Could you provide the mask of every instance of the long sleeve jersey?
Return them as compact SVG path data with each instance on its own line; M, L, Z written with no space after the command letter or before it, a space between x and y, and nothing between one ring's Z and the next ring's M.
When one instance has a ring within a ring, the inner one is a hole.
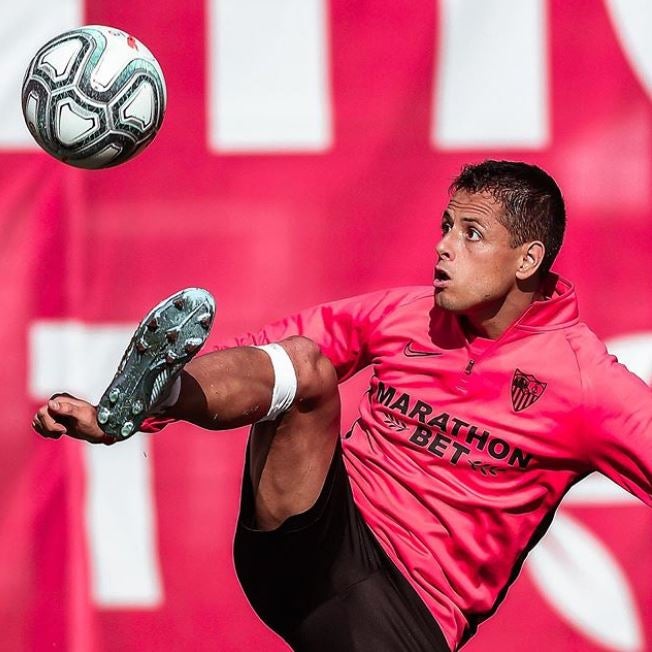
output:
M516 577L527 554L544 533L567 489L591 472L599 471L652 506L652 394L645 384L621 365L579 318L574 286L551 275L550 299L535 302L498 340L468 339L456 315L434 306L432 287L397 288L317 306L232 341L227 345L263 344L299 334L312 338L332 361L342 381L368 365L372 371L369 390L360 398L359 417L342 438L342 448L355 502L382 547L425 602L442 629L452 649L457 649L496 608Z

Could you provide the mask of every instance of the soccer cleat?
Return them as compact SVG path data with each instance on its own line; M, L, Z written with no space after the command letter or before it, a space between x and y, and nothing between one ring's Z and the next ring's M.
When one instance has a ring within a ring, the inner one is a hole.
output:
M213 297L205 289L189 288L172 295L157 305L139 324L122 359L114 378L102 396L97 407L97 420L100 427L105 433L118 439L125 439L137 431L145 418L152 415L167 397L183 366L189 362L205 343L211 328L215 313L215 303Z

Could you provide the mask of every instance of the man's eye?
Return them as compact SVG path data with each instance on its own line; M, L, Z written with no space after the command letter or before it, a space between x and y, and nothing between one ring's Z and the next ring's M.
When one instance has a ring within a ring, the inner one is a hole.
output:
M479 231L477 229L473 228L469 228L467 232L467 236L469 240L476 241L481 239L481 235Z
M451 226L449 223L445 222L444 224L443 222L441 229L442 229L442 233L447 233L451 230Z

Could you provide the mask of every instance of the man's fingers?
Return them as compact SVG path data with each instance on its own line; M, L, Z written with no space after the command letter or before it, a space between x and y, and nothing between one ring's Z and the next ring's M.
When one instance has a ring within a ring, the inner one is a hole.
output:
M65 433L66 429L65 425L58 422L56 420L50 413L48 409L44 405L37 413L40 422L46 430L51 430L56 431L61 433Z
M66 424L65 419L68 418L75 419L77 415L74 415L75 408L71 404L56 400L50 399L48 403L40 408L34 417L32 425L37 432L45 437L58 438L65 434L68 434L69 427L74 426L74 420ZM63 417L64 422L60 421Z
M60 414L69 415L73 415L75 406L71 403L69 398L64 401L57 399L50 399L48 402L49 409L54 411Z
M57 418L71 419L82 422L90 421L92 408L87 402L70 397L60 398L49 399L47 406L49 411Z
M53 438L58 438L67 433L65 426L55 421L49 414L46 408L42 408L33 416L32 426L37 432L43 436Z
M87 400L80 399L69 394L65 393L58 393L51 396L50 399L52 401L56 401L60 403L66 403L78 407L80 407L88 404Z

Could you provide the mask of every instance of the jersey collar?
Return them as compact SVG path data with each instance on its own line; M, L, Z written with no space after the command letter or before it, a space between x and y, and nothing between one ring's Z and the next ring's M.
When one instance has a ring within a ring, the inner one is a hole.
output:
M574 325L579 321L579 312L577 298L574 285L569 281L554 273L549 273L544 282L544 289L547 299L534 301L517 321L513 324L518 330L541 331L553 330Z

